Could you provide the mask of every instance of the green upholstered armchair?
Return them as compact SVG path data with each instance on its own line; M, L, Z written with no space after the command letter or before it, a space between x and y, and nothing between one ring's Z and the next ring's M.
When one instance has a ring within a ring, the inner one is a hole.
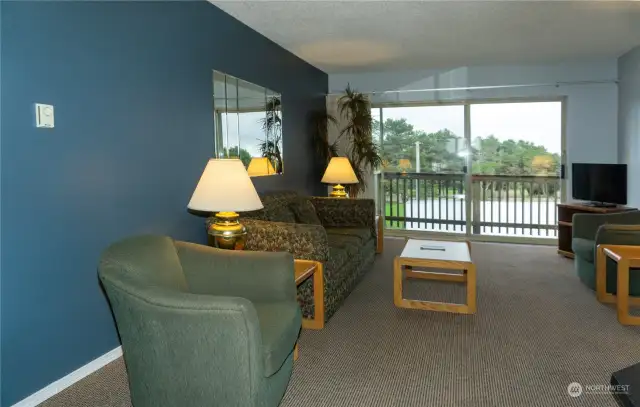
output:
M132 403L135 407L192 407L215 406L259 407L278 406L284 394L292 371L293 351L301 326L301 312L297 303L292 255L285 253L273 253L228 251L157 236L141 236L126 239L112 245L103 253L99 267L99 275L108 296L121 340L130 383Z
M573 222L572 249L575 255L574 265L578 276L583 283L590 288L595 290L595 263L596 247L601 244L624 245L640 245L640 211L630 211L621 213L609 214L574 214ZM617 284L617 277L615 261L607 259L607 292L616 294ZM640 296L640 273L632 273L630 275L630 296Z

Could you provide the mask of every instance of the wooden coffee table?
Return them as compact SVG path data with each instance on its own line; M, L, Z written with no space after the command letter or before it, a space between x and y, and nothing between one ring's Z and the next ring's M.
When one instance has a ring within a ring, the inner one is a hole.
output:
M409 239L406 244L404 249L400 256L396 256L394 262L394 303L397 307L404 308L468 314L474 314L476 310L476 268L471 258L469 242L436 241ZM467 291L466 304L460 304L403 299L403 274L408 278L414 278L434 280L466 284ZM462 270L464 274L458 274L420 270L414 270L418 268L456 270Z
M629 297L629 278L630 268L640 268L640 246L612 245L598 245L596 253L596 295L599 302L616 304L618 321L624 325L640 325L640 317L629 315L629 305L640 306L640 297ZM617 262L617 296L606 292L606 260L607 256Z

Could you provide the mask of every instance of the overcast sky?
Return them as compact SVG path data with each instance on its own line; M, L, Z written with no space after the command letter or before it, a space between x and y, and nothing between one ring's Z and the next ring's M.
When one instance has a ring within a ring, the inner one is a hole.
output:
M561 102L530 102L525 103L475 104L471 105L471 127L472 139L478 137L486 137L492 134L501 140L511 139L528 141L545 146L549 152L561 153ZM430 133L447 128L460 137L464 137L464 106L421 106L412 107L384 108L384 119L390 118L397 119L404 118L417 129ZM241 146L249 151L252 156L260 157L259 140L264 138L261 120L264 116L264 112L242 113L238 124L237 117L230 117L228 124L230 143L235 146L239 127L241 136ZM378 109L373 109L374 118L378 118ZM224 134L226 134L226 124L223 120Z
M475 104L471 105L471 139L493 135L501 140L526 140L546 147L549 152L561 153L561 102L529 102L525 103ZM447 128L460 137L464 137L464 106L422 106L413 107L384 108L383 113L385 120L389 118L397 119L404 118L417 129L427 132L434 132ZM374 117L378 118L378 110L374 109Z
M259 146L261 142L265 137L264 131L262 127L262 121L265 117L265 112L252 112L250 113L243 113L239 115L231 114L227 117L226 113L222 115L223 134L229 134L229 143L231 147L237 146L239 128L240 130L240 146L251 154L252 157L260 157L261 153Z

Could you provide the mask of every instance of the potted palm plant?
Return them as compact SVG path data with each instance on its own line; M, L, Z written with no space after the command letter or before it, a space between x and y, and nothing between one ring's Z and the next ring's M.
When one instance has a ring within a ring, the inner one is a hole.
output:
M338 99L338 113L344 125L335 141L330 142L328 136L330 126L337 126L339 121L329 113L323 112L313 115L314 129L314 142L318 155L326 166L332 157L339 156L338 145L342 145L344 149L344 155L348 158L359 181L357 184L350 184L345 187L350 197L356 197L366 190L368 181L367 175L383 163L378 146L374 141L372 135L372 121L370 101L367 96L347 86L344 95Z
M281 174L283 169L283 164L281 148L282 132L282 120L280 112L281 104L280 98L276 97L271 97L266 104L266 117L261 120L263 129L266 135L265 140L260 140L259 148L263 157L267 157L272 163L277 174Z

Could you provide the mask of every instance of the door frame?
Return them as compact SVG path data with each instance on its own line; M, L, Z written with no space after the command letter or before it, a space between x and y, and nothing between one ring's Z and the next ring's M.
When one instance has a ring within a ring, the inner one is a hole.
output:
M383 108L444 106L453 105L464 106L464 139L467 146L471 146L471 105L478 104L534 103L547 102L561 102L561 151L560 164L565 167L564 177L560 177L560 203L566 202L568 194L566 170L568 165L566 145L567 133L567 110L568 98L565 94L558 96L543 96L496 98L471 98L436 101L420 101L371 103L371 109L378 109L380 120L380 144L382 148L384 135L384 117ZM500 236L476 234L472 233L472 157L470 153L466 158L467 170L465 176L465 221L466 230L464 234L457 234L446 232L438 232L391 229L386 229L384 188L378 188L379 212L385 226L385 233L390 236L419 237L428 237L433 239L452 238L457 237L477 241L520 243L529 243L547 245L556 245L557 239L549 238L514 236ZM380 182L384 181L384 171L380 171Z

